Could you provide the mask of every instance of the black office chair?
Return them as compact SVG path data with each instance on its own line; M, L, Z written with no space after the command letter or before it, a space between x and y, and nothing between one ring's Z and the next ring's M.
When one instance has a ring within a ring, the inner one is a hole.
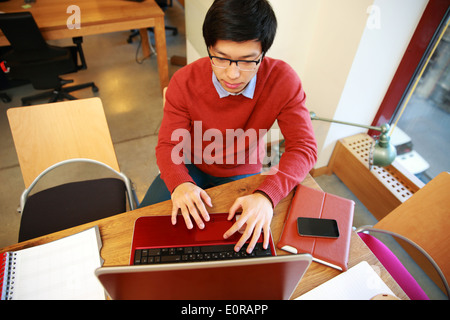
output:
M0 91L2 90L6 90L20 86L31 83L27 80L11 80L7 78L5 74L6 68L6 66L1 63L3 60L3 55L11 50L13 48L10 46L2 46L4 47L0 47ZM6 92L0 92L0 100L4 103L10 103L12 100L10 94Z
M3 103L7 103L11 102L11 99L9 95L5 93L0 93L0 97L1 101L5 102Z
M9 83L5 76L4 75L2 70L0 66L0 91L9 87ZM0 92L0 100L5 103L7 103L11 102L11 100L10 96L6 93Z
M167 8L173 6L173 1L171 0L155 0L155 1L160 7L165 12ZM128 43L132 43L134 37L138 36L139 34L139 30L132 30L132 32L128 38L127 41ZM170 26L165 26L166 31L167 30L171 30L172 31L172 35L175 36L178 34L178 30L176 27ZM153 32L154 32L154 28L149 28L146 30Z
M12 79L26 79L30 81L35 89L40 90L52 89L51 91L23 98L22 99L22 105L29 105L34 100L49 98L49 103L66 99L75 100L76 98L69 93L84 88L92 87L93 92L97 92L98 88L93 82L67 87L63 87L65 84L73 82L73 80L63 80L59 76L64 74L77 72L79 70L87 68L81 45L82 41L81 37L72 38L76 46L64 47L52 46L46 43L31 13L29 12L17 12L0 14L0 27L13 49L3 55L3 62L8 70L7 76ZM78 55L80 56L81 65L78 65Z

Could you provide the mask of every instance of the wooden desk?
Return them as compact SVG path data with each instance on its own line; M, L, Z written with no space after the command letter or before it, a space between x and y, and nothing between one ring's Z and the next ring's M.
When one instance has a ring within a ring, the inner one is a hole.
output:
M154 27L156 48L161 90L168 85L169 80L164 18L163 12L154 0L146 0L140 3L131 1L119 0L38 0L28 9L22 8L24 0L12 0L0 3L0 11L7 12L16 12L27 11L31 12L45 39L50 40L69 38L75 37L134 29L140 29L143 53L146 58L151 54L147 30L148 27ZM71 5L77 5L80 9L81 27L72 29L67 28L67 21L73 12L67 13L67 8ZM0 46L10 44L0 31Z
M1 249L0 252L17 250L45 243L85 230L98 224L103 244L101 255L104 260L104 266L113 266L128 265L134 224L135 220L141 216L158 215L171 215L171 200L161 203L83 225L31 240ZM208 212L212 213L227 212L237 197L249 194L260 184L265 176L257 175L207 190L212 200L213 206ZM402 299L408 299L406 295L356 233L352 233L351 248L349 256L349 268L364 260L371 265L379 268L381 277L396 295ZM341 273L338 270L313 262L291 298L295 298ZM277 205L271 226L274 242L278 242L281 233L288 208L292 198L292 192ZM310 175L301 184L314 188L321 189ZM282 255L287 253L277 249L277 254Z

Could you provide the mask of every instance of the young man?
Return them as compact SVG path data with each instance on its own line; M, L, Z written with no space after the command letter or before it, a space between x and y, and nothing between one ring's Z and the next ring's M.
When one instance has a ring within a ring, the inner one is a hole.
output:
M229 210L230 221L237 211L242 211L241 216L224 235L226 239L244 226L245 230L235 247L235 251L239 251L246 241L250 240L247 251L251 253L262 231L264 235L263 247L267 248L269 240L269 230L274 206L305 178L317 159L316 143L308 111L305 107L305 95L299 77L287 63L264 56L273 43L277 26L275 14L267 0L216 0L207 13L203 27L203 33L209 55L181 69L172 77L166 95L166 102L156 150L157 163L161 173L152 184L140 206L144 206L169 199L173 202L172 223L177 223L177 215L180 211L188 228L194 228L194 223L202 229L209 218L206 206L213 207L206 188L260 173L262 168L261 150L265 147L262 142L263 136L277 119L285 140L285 151L280 160L277 171L268 175L260 186L250 195L238 198Z

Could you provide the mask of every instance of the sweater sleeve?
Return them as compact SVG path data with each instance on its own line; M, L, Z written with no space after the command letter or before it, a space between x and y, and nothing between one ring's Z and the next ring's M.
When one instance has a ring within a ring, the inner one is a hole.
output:
M293 70L288 79L284 79L283 83L298 84L290 86L286 94L290 97L282 108L277 118L278 123L285 140L285 151L281 157L278 167L272 169L257 190L264 192L272 201L274 207L297 185L302 181L313 167L317 159L317 146L310 118L309 112L305 106L306 96L298 77Z
M191 122L187 106L180 89L174 77L169 84L166 94L166 101L164 107L163 117L158 136L158 142L155 149L157 164L161 173L161 177L165 183L168 189L171 193L180 184L186 182L195 183L189 174L184 162L183 148L189 148L190 144L190 134Z

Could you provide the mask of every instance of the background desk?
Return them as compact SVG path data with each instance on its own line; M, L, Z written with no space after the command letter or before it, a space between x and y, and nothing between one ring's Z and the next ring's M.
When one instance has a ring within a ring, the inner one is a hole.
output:
M95 225L99 225L103 246L100 254L105 261L103 266L113 266L128 265L135 219L142 216L159 215L171 215L171 200L161 203L93 222L14 245L1 249L0 252L17 250L49 242L84 230ZM249 194L259 185L264 178L261 174L220 186L208 189L208 193L212 199L213 207L208 211L212 213L227 212L237 197ZM349 256L349 268L365 260L371 265L377 266L381 272L380 276L398 298L408 299L404 292L362 241L357 234L353 232L351 240L351 246ZM295 298L341 273L338 270L313 262L291 298ZM293 191L277 205L271 227L273 237L275 244L278 242L293 193ZM308 175L302 184L309 187L320 189L314 179ZM277 249L277 255L289 254Z
M0 3L0 11L7 12L14 12L27 11L31 12L45 39L50 40L62 39L83 36L135 29L140 29L144 58L151 54L147 28L154 27L156 48L161 90L168 85L169 80L164 18L163 12L154 0L146 0L140 3L131 1L119 0L79 0L75 1L65 0L37 0L30 9L22 9L23 0L12 0ZM69 29L66 22L73 13L67 13L67 8L71 5L77 5L80 9L81 25L80 29ZM0 31L0 47L10 44Z

